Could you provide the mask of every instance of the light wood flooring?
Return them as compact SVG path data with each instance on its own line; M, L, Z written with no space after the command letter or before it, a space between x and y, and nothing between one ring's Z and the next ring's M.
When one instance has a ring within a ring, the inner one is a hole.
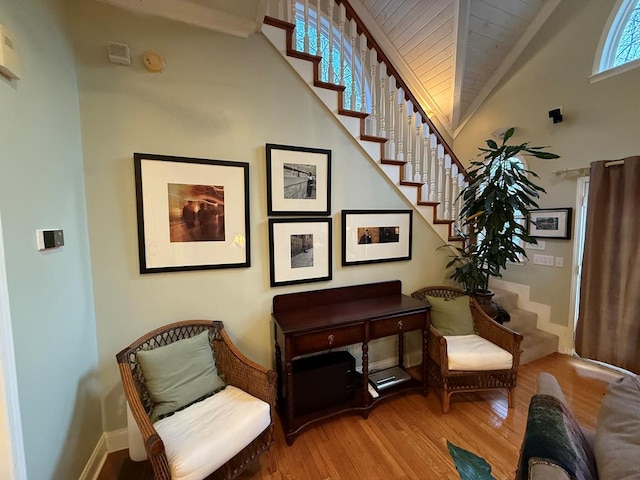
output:
M537 373L545 371L556 376L579 422L584 426L595 429L597 412L608 383L623 374L569 356L556 353L520 367L513 409L508 409L506 393L500 391L481 393L452 395L450 413L442 414L437 396L431 390L426 398L418 394L407 394L382 403L372 411L366 420L356 414L344 415L313 426L299 435L292 446L286 446L279 420L276 421L275 441L268 455L264 455L240 476L238 480L331 480L460 479L446 447L447 440L487 459L497 480L514 478L520 445L524 434L530 398L534 394ZM125 450L109 454L98 480L140 480L152 478L148 464L131 462Z

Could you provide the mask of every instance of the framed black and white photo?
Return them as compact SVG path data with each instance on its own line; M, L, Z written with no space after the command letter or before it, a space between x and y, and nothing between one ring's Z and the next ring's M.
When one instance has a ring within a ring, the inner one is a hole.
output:
M571 239L572 213L572 208L541 209L530 210L527 223L529 236L536 238L567 239Z
M250 267L249 202L249 163L138 153L134 153L134 162L137 208L140 274L223 268Z
M269 219L270 266L270 283L272 287L302 283L330 280L332 276L332 250L331 246L332 232L332 220L328 218L308 218L304 219Z
M342 210L342 266L395 261L410 260L412 253L412 210Z
M331 150L272 144L266 144L267 174L267 200L269 216L306 215L330 215Z

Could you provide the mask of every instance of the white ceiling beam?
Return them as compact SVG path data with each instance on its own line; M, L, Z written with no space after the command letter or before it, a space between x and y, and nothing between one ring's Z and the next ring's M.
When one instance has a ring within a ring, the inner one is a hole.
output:
M454 59L454 79L453 84L454 88L451 109L452 113L451 118L452 129L455 130L460 120L462 113L462 109L461 102L462 98L465 74L466 57L469 19L469 6L470 0L458 0L456 14L455 44Z

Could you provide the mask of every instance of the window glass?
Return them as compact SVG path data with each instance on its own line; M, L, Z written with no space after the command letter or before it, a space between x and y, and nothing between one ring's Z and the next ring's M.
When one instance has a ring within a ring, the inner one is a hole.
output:
M636 2L635 8L632 10L628 20L621 33L615 53L615 55L612 66L618 66L636 59L640 57L640 2Z
M640 0L618 0L611 13L601 37L600 43L594 64L594 76L597 80L628 69L640 65Z

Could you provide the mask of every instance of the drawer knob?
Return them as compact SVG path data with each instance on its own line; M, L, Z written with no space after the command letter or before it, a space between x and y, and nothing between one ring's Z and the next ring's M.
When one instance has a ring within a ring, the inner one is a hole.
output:
M403 324L402 320L399 320L398 323L398 330L402 330L403 328Z
M332 334L331 333L328 337L328 342L330 346L332 345L335 339L335 336Z

